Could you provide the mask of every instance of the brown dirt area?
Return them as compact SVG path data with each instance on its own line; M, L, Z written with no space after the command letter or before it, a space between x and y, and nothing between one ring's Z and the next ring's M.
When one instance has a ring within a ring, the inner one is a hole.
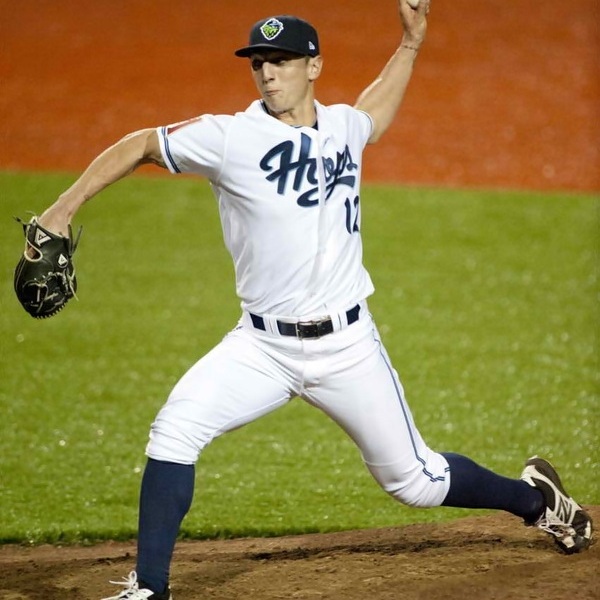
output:
M43 0L0 0L0 79L0 164L2 169L79 170L106 146L133 129L175 122L203 112L230 112L243 109L255 96L245 63L231 57L231 50L245 42L249 24L268 14L296 12L318 26L327 63L317 94L322 102L351 102L376 75L399 40L395 2L367 3L351 0L341 2L339 10L318 0L306 0L300 5L282 0L209 2L126 0L55 2ZM422 52L398 122L380 143L366 153L365 179L448 186L469 186L594 192L600 190L600 6L596 0L540 0L513 2L502 0L433 0L428 41ZM511 516L500 514L441 524L280 538L179 543L173 566L173 584L176 600L247 599L415 600L530 599L600 598L599 546L580 555L564 557L542 533L522 526ZM134 565L135 544L106 543L90 547L0 547L0 598L7 600L96 600L115 591L107 582L125 575ZM589 509L598 522L600 506Z
M323 600L455 600L467 598L502 600L588 600L600 598L600 548L596 543L587 552L570 556L560 553L548 536L536 529L524 527L511 515L498 514L493 516L464 518L451 523L410 525L405 527L262 539L181 542L177 547L172 572L174 598L178 600L280 600L284 599ZM90 547L0 547L0 597L6 600L97 600L116 591L107 581L119 579L134 567L135 544L108 543ZM595 521L600 520L600 507L588 507Z

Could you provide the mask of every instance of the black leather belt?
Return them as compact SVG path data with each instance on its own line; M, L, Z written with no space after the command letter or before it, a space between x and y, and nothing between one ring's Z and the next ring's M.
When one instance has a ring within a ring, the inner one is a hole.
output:
M289 323L277 320L277 327L280 334L284 336L290 336L300 338L318 338L333 332L333 323L331 318L315 321L308 321L293 323ZM359 319L360 305L358 304L346 311L347 323L350 325ZM266 331L265 320L260 316L249 312L254 327L259 330Z

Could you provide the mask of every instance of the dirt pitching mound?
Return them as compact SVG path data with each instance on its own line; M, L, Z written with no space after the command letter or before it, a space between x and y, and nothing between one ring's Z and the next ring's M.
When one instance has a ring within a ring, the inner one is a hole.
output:
M298 599L359 600L371 599L434 600L494 599L529 600L599 599L600 595L599 547L597 543L580 555L567 556L558 551L549 537L535 529L521 526L518 520L504 513L492 516L474 517L443 524L422 524L403 527L262 539L185 542L178 544L172 570L172 585L175 600L253 600ZM122 579L134 566L136 544L111 542L90 547L30 547L0 546L0 598L7 600L98 600L117 591L108 581ZM600 506L588 508L596 523L600 520Z

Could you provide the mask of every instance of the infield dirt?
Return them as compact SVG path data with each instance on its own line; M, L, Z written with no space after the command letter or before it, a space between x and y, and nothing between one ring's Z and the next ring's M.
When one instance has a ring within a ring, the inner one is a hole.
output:
M467 598L491 600L590 600L600 598L600 547L595 543L587 552L570 556L562 554L547 535L536 529L524 527L519 520L509 515L499 514L493 516L471 517L444 524L411 525L405 527L274 538L181 542L177 547L172 571L173 591L176 600L281 600L285 599L322 600L463 600ZM0 547L0 597L6 600L96 600L116 592L109 580L120 580L134 567L135 543L106 543L91 547ZM600 522L600 506L589 509L593 518Z
M397 127L366 155L365 179L419 184L586 191L600 190L600 24L600 8L596 0L538 0L528 3L499 0L433 0L428 41L422 52ZM277 1L169 2L80 0L76 3L0 0L2 50L0 54L2 138L0 163L4 169L81 169L107 145L133 129L177 121L204 112L229 112L242 109L255 97L246 69L231 61L230 50L244 44L249 24L268 14L298 9ZM581 555L563 556L543 533L524 527L513 517L500 514L447 523L283 538L179 543L173 566L173 586L176 600L238 599L421 600L461 600L468 598L503 600L600 599L599 552L597 545ZM0 547L0 597L4 600L96 600L115 592L107 581L124 577L134 564L135 544L108 543L90 547ZM325 102L350 102L378 72L398 41L394 1L375 11L368 2L343 1L343 10L324 11L321 0L304 0L301 15L318 25L327 62L319 98ZM600 506L590 511L600 523Z

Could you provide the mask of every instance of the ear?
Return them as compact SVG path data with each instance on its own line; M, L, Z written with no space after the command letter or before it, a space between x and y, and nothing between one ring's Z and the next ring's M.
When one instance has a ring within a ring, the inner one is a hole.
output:
M320 76L323 64L323 60L321 55L317 55L319 56L309 58L308 69L309 81L313 82Z

